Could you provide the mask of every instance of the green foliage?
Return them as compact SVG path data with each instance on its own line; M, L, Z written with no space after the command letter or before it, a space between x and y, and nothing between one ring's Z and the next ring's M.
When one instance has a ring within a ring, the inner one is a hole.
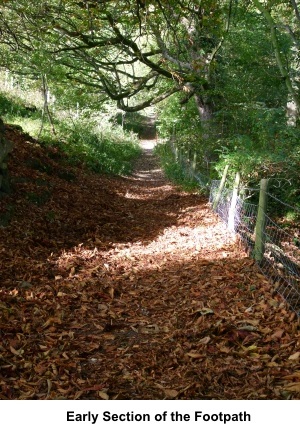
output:
M300 222L300 213L292 210L289 210L285 215L285 219L288 225L289 225L292 223ZM297 238L294 238L295 245L296 243L298 246L300 241Z
M300 163L300 130L287 124L286 109L289 94L275 59L269 29L264 20L257 12L250 9L247 11L240 8L236 10L235 22L219 53L218 60L211 76L210 84L205 90L203 100L211 107L213 114L207 129L203 129L193 97L187 104L181 105L182 96L175 95L161 104L159 112L159 129L161 139L173 139L186 158L190 158L193 154L197 153L197 171L211 178L220 177L226 164L230 165L228 180L233 183L236 171L241 173L242 185L258 187L259 179L264 178L282 179L284 186L274 187L273 194L282 200L298 206L300 198L300 181L299 177ZM289 55L291 44L288 36L283 33L278 35L278 44L284 54Z
M188 177L181 165L176 161L169 144L158 144L155 149L155 153L159 156L162 167L167 177L176 184L180 185L184 190L188 191L192 191L199 190L199 185L195 179Z
M217 70L215 76L217 93L221 96L217 108L229 107L230 111L234 106L240 107L240 104L252 105L256 103L262 103L268 107L278 107L286 104L287 98L287 94L285 85L275 60L272 48L269 31L264 21L260 15L255 12L250 11L246 13L243 9L239 9L234 23L220 53L220 58L217 65ZM289 43L285 35L282 35L279 40L282 50L286 52L289 48Z
M72 163L84 163L87 167L95 172L104 172L116 174L129 174L132 169L132 161L139 155L140 151L137 139L133 134L125 133L120 127L101 129L97 128L97 123L93 123L89 120L78 120L75 122L65 120L59 124L58 132L61 137L58 144L69 156Z
M143 118L141 114L137 112L132 113L118 112L115 118L114 119L118 125L122 127L124 130L135 133L139 135L142 133L143 127Z
M157 127L160 138L169 138L175 134L177 138L189 134L193 134L199 136L202 132L199 115L193 98L188 103L180 104L182 97L178 93L171 96L157 107L158 123Z
M242 134L230 135L219 140L220 147L217 150L220 158L215 166L220 175L223 170L225 165L229 164L232 172L231 177L233 181L235 172L240 171L242 178L242 183L247 186L256 183L263 178L284 178L289 181L289 186L285 186L281 193L281 197L293 202L297 202L297 196L299 196L300 184L299 177L300 155L300 130L296 128L287 125L284 111L281 109L248 109L246 117L244 117L245 110L241 110L239 119L237 121L240 130L248 134Z
M30 77L37 90L40 85L41 74L46 75L48 84L57 99L54 119L57 137L51 135L49 126L45 124L41 135L44 140L62 146L74 163L83 163L95 171L128 172L131 158L139 152L130 131L140 133L143 127L142 118L135 111L161 103L157 108L159 137L163 140L176 139L176 145L187 158L195 158L200 173L211 178L221 174L225 164L230 164L231 180L238 169L241 173L243 185L257 184L261 177L284 178L290 186L277 192L280 197L295 202L299 199L300 181L299 177L300 141L299 129L287 125L286 108L289 99L299 105L299 38L297 9L292 7L292 2L276 0L267 8L260 1L242 2L204 0L200 2L148 2L137 12L135 0L112 2L89 2L82 8L82 2L66 1L41 2L38 6L31 0L13 0L0 6L0 18L2 29L0 45L5 68ZM19 121L23 128L37 135L40 129L40 110L30 117L26 111L0 100L0 109L14 121ZM182 173L167 156L166 170L181 180ZM106 101L112 99L119 108L129 113L125 116Z
M75 113L68 117L62 112L58 112L54 118L54 123L56 132L55 136L51 131L49 123L45 122L42 128L42 115L41 111L33 111L27 108L21 99L11 99L6 95L0 94L0 115L8 122L20 125L25 132L38 139L46 145L52 145L60 147L67 155L70 163L83 165L95 172L104 172L114 174L129 174L132 169L132 162L139 155L140 151L137 137L132 133L124 131L121 127L116 124L112 124L109 120L109 116L105 111L102 115L94 114L91 110L89 113L90 118L85 117L73 119Z
M175 92L182 91L186 82L192 82L195 87L207 83L215 53L223 39L228 24L229 1L217 2L210 0L201 0L201 7L186 0L179 2L147 2L140 8L135 0L91 2L62 1L40 2L38 6L34 0L11 0L0 5L1 38L0 47L4 61L3 66L10 70L36 78L42 74L47 74L48 83L56 83L58 93L63 94L65 86L70 93L83 91L86 100L90 92L97 93L102 100L109 98L115 100L119 107L126 111L131 112L152 106Z
M204 130L199 117L199 113L194 98L191 98L188 103L181 105L181 98L177 93L164 102L160 107L158 114L159 126L158 124L159 137L164 140L170 140L175 141L177 147L188 160L192 161L196 155L196 168L199 173L208 179L214 172L211 167L217 159L216 149L220 146L213 129L209 136L205 137L206 130Z
M36 113L36 108L33 106L26 106L22 100L20 99L11 99L4 95L5 94L0 93L0 114L1 116L5 116L8 120L11 119L13 120L16 117L24 118L28 118L28 117L32 118L34 113Z

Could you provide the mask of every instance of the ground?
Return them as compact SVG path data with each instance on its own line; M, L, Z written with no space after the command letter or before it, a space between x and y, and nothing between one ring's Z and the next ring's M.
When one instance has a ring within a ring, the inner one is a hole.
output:
M134 174L128 177L111 177L89 173L82 167L70 167L60 151L40 146L34 139L8 127L8 133L15 146L10 162L13 188L12 195L1 197L0 259L1 269L0 292L0 399L300 399L300 334L298 321L243 249L237 238L231 236L211 210L206 198L196 193L185 193L167 181L160 170L152 149L153 141L142 141L143 154L136 164Z

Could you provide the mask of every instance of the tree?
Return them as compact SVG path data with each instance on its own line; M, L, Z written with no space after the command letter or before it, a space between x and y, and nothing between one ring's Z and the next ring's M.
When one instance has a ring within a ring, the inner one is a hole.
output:
M293 116L291 122L296 124L299 118L300 112L300 107L299 84L298 78L299 72L297 66L299 54L300 40L299 28L300 20L300 15L296 0L284 1L269 1L262 2L259 0L253 0L254 5L264 17L269 27L272 43L277 64L290 96L290 106L294 105L294 109L290 110L289 114ZM288 53L283 51L278 40L280 32L285 32L290 38L290 48Z
M8 175L7 160L8 154L12 151L13 147L13 145L10 141L6 139L5 134L5 127L3 122L1 118L0 119L0 192L4 192L6 193L10 191L9 179Z
M5 2L1 7L2 42L11 55L16 59L25 54L28 61L22 72L43 73L51 74L60 73L62 78L67 78L75 84L82 84L116 101L119 108L129 112L134 112L155 104L176 92L183 92L182 103L186 102L194 95L199 111L200 117L204 124L211 116L210 101L206 94L207 90L211 85L211 77L214 72L214 64L225 37L228 32L232 10L232 0L215 1L211 0L197 1L139 1L85 0L80 2L71 0L49 2L44 0L37 5L32 1L12 1ZM19 62L9 58L5 66L12 68Z

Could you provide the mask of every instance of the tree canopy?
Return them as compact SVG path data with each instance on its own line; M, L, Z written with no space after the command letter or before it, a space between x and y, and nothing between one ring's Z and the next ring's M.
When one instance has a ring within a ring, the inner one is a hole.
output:
M254 165L243 162L242 151L254 151L254 159L257 164L257 151L264 151L283 159L289 154L296 155L297 127L288 127L298 125L299 113L299 74L300 16L298 4L293 0L196 0L120 0L59 0L38 2L31 0L6 0L0 5L0 48L3 60L2 67L17 75L45 82L62 98L73 95L74 103L79 100L86 104L91 96L99 109L110 100L124 112L133 113L155 105L159 106L161 133L170 133L176 121L182 133L182 145L197 146L200 152L211 161L217 157L228 161L228 154L238 153L234 164L243 168L247 165L250 173Z
M205 87L209 84L217 54L228 31L233 7L232 0L217 2L209 0L196 2L184 1L177 2L169 1L80 1L65 1L43 2L8 1L1 6L2 42L4 49L5 66L19 73L37 74L43 72L88 87L116 101L120 108L127 111L136 111L161 101L173 93L183 90L188 97L196 93L200 97Z

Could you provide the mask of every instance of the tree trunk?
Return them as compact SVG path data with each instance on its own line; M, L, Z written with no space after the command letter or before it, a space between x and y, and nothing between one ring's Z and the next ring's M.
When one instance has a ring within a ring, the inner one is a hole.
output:
M291 125L295 125L298 120L299 122L300 106L300 99L298 94L297 89L293 82L292 78L289 71L289 67L286 65L286 61L278 42L276 30L277 27L275 22L268 9L258 0L253 0L253 3L265 18L269 26L271 39L274 50L275 57L277 65L284 80L290 97L288 108L292 106L292 113L287 109L287 114Z
M0 192L9 193L10 191L10 184L8 172L7 162L8 154L12 151L13 147L13 144L5 138L5 127L3 122L1 118L0 119Z
M205 134L208 133L210 126L210 122L212 118L212 113L211 109L209 105L206 101L204 101L202 97L196 94L195 97L196 104L199 112L200 119L202 126L205 131L204 135Z
M194 99L195 97L196 104L199 114L200 121L202 130L202 134L199 138L199 143L198 141L199 148L202 154L201 156L203 164L205 163L205 168L207 171L208 176L210 169L210 164L213 159L213 153L210 148L211 148L210 140L212 137L212 125L211 123L213 115L211 105L202 97L195 93Z
M56 135L56 133L53 120L49 109L49 93L47 79L45 74L42 74L42 91L44 103L42 118L42 122L38 137L39 138L43 129L44 125L44 118L45 114L47 115L51 129L53 135Z

